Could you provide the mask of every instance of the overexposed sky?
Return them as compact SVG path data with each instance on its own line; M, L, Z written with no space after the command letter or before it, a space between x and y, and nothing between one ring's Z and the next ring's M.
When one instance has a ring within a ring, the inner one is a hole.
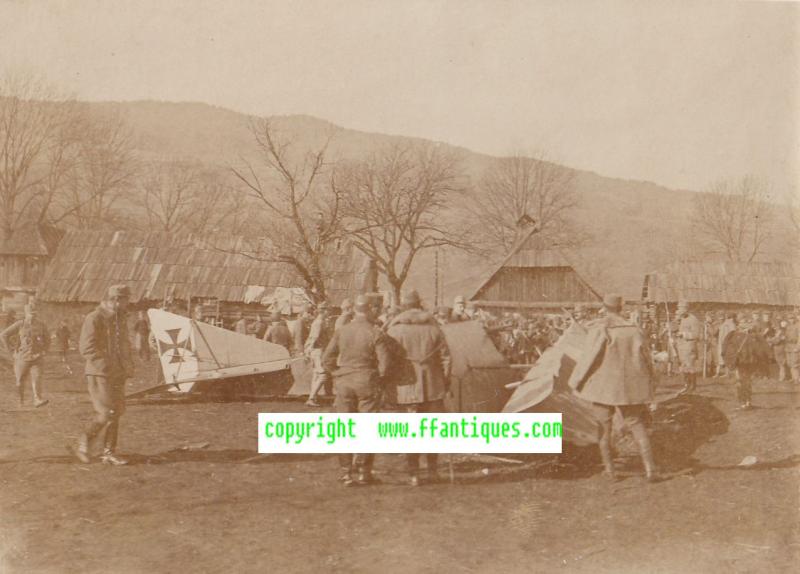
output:
M616 177L649 180L672 187L701 189L714 179L751 174L769 178L779 189L800 181L800 5L794 3L542 1L383 1L332 0L328 1L74 0L0 0L0 69L32 69L81 99L200 101L254 114L310 114L353 129L426 137L493 154L540 150L562 163Z

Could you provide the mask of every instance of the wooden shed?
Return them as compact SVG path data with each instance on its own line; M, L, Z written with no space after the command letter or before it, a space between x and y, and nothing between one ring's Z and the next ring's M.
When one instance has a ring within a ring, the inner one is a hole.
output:
M791 263L771 262L740 263L720 261L675 262L657 271L646 274L643 286L643 297L646 301L657 304L674 304L681 300L710 309L731 309L744 307L786 309L800 306L800 265Z
M18 313L27 301L29 296L34 294L49 262L63 236L63 232L53 227L41 224L30 224L17 229L8 237L0 236L0 304L3 311L13 310Z
M264 297L279 288L305 288L306 284L294 266L288 263L258 260L247 254L253 240L236 236L151 233L128 231L105 232L99 231L73 231L63 238L38 288L37 299L51 306L90 307L100 301L110 285L126 283L132 291L132 303L140 308L168 301L182 305L185 311L192 305L216 302L226 315L240 311L249 314L265 311L260 305ZM343 299L368 290L372 274L368 260L350 244L344 242L325 256L322 263L329 303L338 304Z
M494 312L518 309L558 310L580 303L594 305L602 301L602 292L577 262L575 254L570 255L558 245L541 240L537 235L537 227L531 226L522 233L507 257L494 268L470 298L477 306Z

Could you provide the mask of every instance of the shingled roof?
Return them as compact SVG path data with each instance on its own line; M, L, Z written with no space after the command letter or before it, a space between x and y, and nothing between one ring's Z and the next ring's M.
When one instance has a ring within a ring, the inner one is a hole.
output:
M61 230L45 224L30 224L21 227L13 232L10 237L5 238L0 233L0 256L41 256L45 257L53 254L64 234Z
M473 290L471 299L475 299L497 274L508 268L532 268L565 267L572 268L579 278L599 299L606 293L613 292L620 293L628 299L638 299L641 274L632 289L629 281L626 289L622 289L620 285L621 281L612 282L608 280L608 274L604 272L605 267L603 261L588 259L584 253L543 239L537 235L537 227L531 226L521 234L507 256L495 266Z
M646 275L643 293L648 301L659 302L672 302L683 300L692 303L712 303L783 306L800 306L800 265L788 263L766 263L762 262L746 263L720 262L675 262L660 270Z
M63 238L39 286L37 297L46 302L96 302L101 300L109 286L123 282L131 288L133 301L157 301L165 299L214 298L224 302L252 302L254 292L271 292L278 287L305 287L305 283L292 265L287 263L259 261L241 253L249 251L251 243L240 237L219 235L174 235L165 233L73 231ZM343 243L339 250L326 255L323 262L329 299L334 304L346 297L351 297L362 287L363 259L351 244Z

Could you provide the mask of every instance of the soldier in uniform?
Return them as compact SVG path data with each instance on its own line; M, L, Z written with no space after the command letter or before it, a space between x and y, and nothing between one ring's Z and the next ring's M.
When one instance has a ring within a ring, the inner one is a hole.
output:
M595 322L589 329L586 349L578 360L568 383L577 396L590 403L600 424L599 448L606 475L614 480L615 472L611 451L612 421L615 411L619 413L634 436L643 462L648 481L657 481L658 477L645 422L648 418L648 404L652 402L655 376L647 343L640 328L621 317L622 299L619 295L606 295L603 300L606 317Z
M677 308L678 326L677 341L676 343L679 361L685 384L680 393L695 392L697 375L702 370L701 359L701 344L703 340L703 325L696 315L689 312L688 302L680 301Z
M313 363L313 370L310 393L305 405L315 407L321 406L316 399L317 395L330 379L330 373L324 366L322 362L322 354L331 338L333 329L329 319L329 308L327 302L322 302L318 305L316 317L310 326L308 336L305 342L304 351L306 355Z
M467 321L471 319L471 318L467 311L466 307L466 303L465 299L463 295L459 295L454 298L451 314L450 321L454 322Z
M62 319L59 323L59 325L55 333L55 338L57 346L57 349L61 357L61 361L65 368L68 374L73 375L72 370L67 360L67 355L69 350L69 346L72 336L66 321Z
M774 359L778 366L778 380L782 381L786 378L787 374L791 375L788 363L788 359L786 351L787 341L787 333L788 323L785 319L781 318L776 328L772 332L768 340L767 340L772 349Z
M757 320L747 321L746 317L742 316L738 318L737 330L728 335L723 344L723 354L726 367L736 375L737 398L740 402L740 408L746 410L752 408L752 379L756 376L763 373L768 366L771 356L771 350L767 342L762 335L763 328Z
M283 346L291 353L293 344L293 338L291 332L282 317L281 312L276 310L272 312L269 325L266 330L263 337L265 341Z
M322 361L325 370L333 374L335 389L334 409L340 413L377 412L380 406L381 391L390 358L386 335L374 324L368 299L364 296L358 296L354 308L355 312L352 321L335 331L323 354ZM375 454L339 454L339 463L342 471L341 480L345 486L366 485L373 482L372 469Z
M237 333L247 335L248 333L248 323L247 318L240 311L237 315L237 320L234 326L234 331Z
M788 319L788 324L786 330L786 351L787 361L791 374L792 379L795 384L800 384L800 348L798 344L800 340L800 323L799 325L797 315L789 314Z
M136 349L139 357L142 361L149 362L150 358L150 354L149 337L150 329L146 314L144 311L139 311L138 318L133 327L135 344Z
M49 348L50 338L46 327L43 322L38 319L36 310L33 304L29 303L25 308L25 319L13 323L0 333L0 342L13 353L15 378L19 399L19 405L23 407L26 381L30 380L32 391L34 408L46 405L49 401L42 398L40 386L43 374L43 358Z
M450 354L443 332L433 316L422 308L421 300L417 291L413 290L404 295L401 301L403 310L392 321L387 332L402 348L395 379L397 403L410 413L430 413L445 412L444 399L450 388ZM419 454L407 454L409 481L412 486L419 486ZM426 454L429 480L433 482L438 481L438 454Z
M337 318L334 325L334 331L338 331L342 327L347 324L352 320L354 316L353 309L353 305L350 299L344 299L341 304L341 314Z
M85 368L89 394L96 415L80 438L75 454L81 462L90 463L93 443L97 440L103 447L101 459L105 464L124 465L128 461L116 456L115 451L117 445L119 420L125 409L125 380L133 375L133 367L126 314L130 291L127 285L119 284L110 287L105 298L96 309L86 316L80 336L79 351L86 361Z
M734 332L737 328L736 313L728 313L724 321L720 326L718 331L716 355L717 355L717 366L715 376L721 376L726 369L723 351L725 340L730 333Z

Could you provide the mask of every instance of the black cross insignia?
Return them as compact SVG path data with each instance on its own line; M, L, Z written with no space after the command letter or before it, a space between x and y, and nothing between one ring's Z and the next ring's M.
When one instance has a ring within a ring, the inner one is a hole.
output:
M172 351L170 363L177 363L184 362L184 357L178 352L179 348L187 352L193 352L190 339L188 337L180 341L177 339L181 330L179 327L175 329L167 329L165 331L171 340L170 342L165 342L159 339L157 342L160 355L164 355L167 352Z

